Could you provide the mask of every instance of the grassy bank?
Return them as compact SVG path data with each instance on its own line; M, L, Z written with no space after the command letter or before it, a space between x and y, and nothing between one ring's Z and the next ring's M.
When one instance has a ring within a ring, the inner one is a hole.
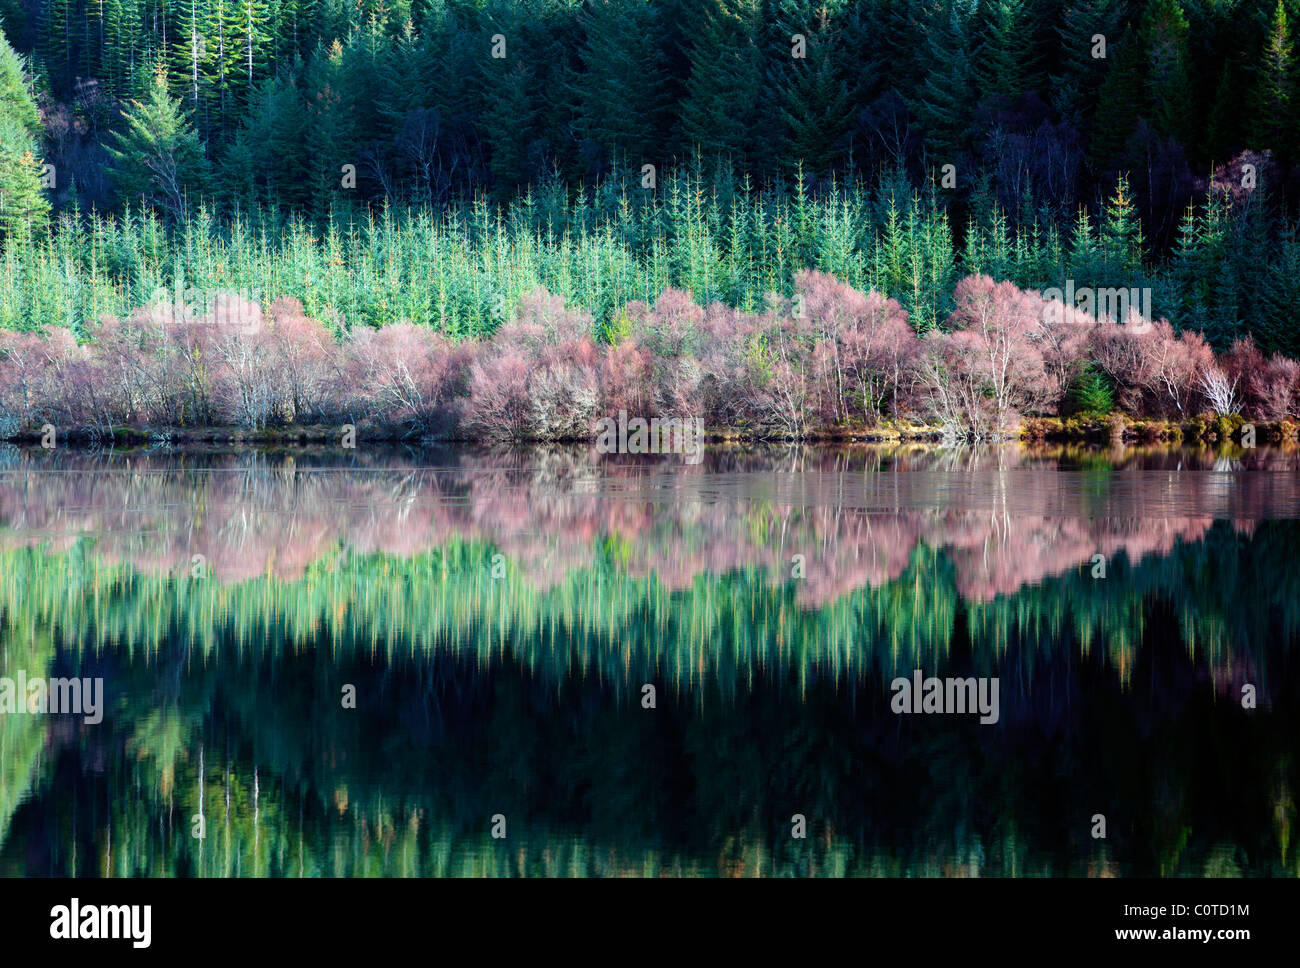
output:
M1253 430L1255 444L1272 444L1293 443L1300 439L1300 423L1290 418L1278 421L1248 421L1239 414L1220 416L1203 414L1183 420L1137 418L1119 414L1105 416L1087 415L1064 417L1035 417L1024 420L1019 436L1025 441L1086 441L1093 442L1122 441L1128 443L1179 443L1185 441L1216 443L1234 442L1246 446L1251 446L1250 436Z

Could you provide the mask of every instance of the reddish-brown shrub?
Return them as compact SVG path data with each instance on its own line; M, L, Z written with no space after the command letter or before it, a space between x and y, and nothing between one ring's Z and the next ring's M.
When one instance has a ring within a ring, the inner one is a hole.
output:
M392 425L407 425L416 430L427 432L451 424L456 418L456 398L463 393L468 374L468 353L429 330L406 322L376 329L364 328L355 332L346 347L346 357L343 368L350 390L344 398L344 409Z

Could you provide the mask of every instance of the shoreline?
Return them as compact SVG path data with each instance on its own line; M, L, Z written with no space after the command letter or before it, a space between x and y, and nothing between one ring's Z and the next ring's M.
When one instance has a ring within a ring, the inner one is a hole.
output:
M1300 422L1293 420L1249 422L1238 415L1219 417L1201 415L1183 420L1171 420L1113 415L1100 419L1072 417L1025 417L1017 433L988 438L952 438L939 427L890 422L873 428L821 428L796 437L755 428L706 428L703 437L707 443L808 444L865 443L939 443L949 440L982 443L1021 441L1115 444L1237 443L1247 447L1251 427L1254 432L1254 444L1276 444L1300 442ZM253 430L237 426L132 426L111 428L75 427L57 430L56 440L82 446L109 445L311 445L349 448L344 442L350 431L353 441L379 444L490 445L594 444L598 436L503 439L454 434L420 433L406 428L377 424L294 424ZM41 430L22 430L8 434L1 444L41 444L45 436Z

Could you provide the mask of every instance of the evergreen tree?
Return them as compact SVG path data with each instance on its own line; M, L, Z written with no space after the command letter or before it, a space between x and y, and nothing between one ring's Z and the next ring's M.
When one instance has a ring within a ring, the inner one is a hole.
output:
M1089 129L1100 89L1113 55L1112 45L1119 37L1120 0L1073 0L1064 7L1057 30L1060 39L1059 54L1060 73L1052 76L1052 102L1061 115L1085 132ZM1103 39L1105 57L1096 56L1101 50L1096 39L1099 35Z
M336 37L326 53L318 51L308 64L303 81L305 107L304 141L298 150L307 152L307 165L314 217L323 219L338 202L352 199L360 188L345 188L344 166L350 164L357 169L346 174L359 176L363 173L357 157L352 149L351 120L347 113L344 87L352 80L346 76L343 44ZM351 192L349 196L340 196L340 190Z
M965 149L974 116L975 100L972 96L972 87L975 77L971 57L971 16L962 7L943 3L933 3L930 8L930 16L921 61L928 66L919 90L908 102L909 108L924 128L930 165L956 164L960 153Z
M1246 138L1246 122L1251 120L1242 109L1240 91L1248 86L1239 69L1232 59L1227 59L1221 68L1205 126L1202 156L1212 159L1225 157L1228 152L1242 147Z
M39 114L29 89L23 61L10 45L4 34L0 32L0 240L27 236L41 229L48 219L49 205L41 186L42 165L38 157L38 141L41 128Z
M849 90L839 68L843 56L832 19L832 10L825 5L804 0L785 0L775 9L776 47L772 52L768 78L774 117L783 133L777 164L790 176L801 168L819 172L827 170L836 163L846 135L851 105Z
M983 0L980 15L987 25L984 39L979 46L975 71L980 98L998 95L1015 98L1038 87L1041 79L1036 69L1034 46L1034 28L1029 16L1030 10L1027 0Z
M119 196L126 202L140 200L174 217L184 216L190 194L202 191L206 178L206 162L201 145L179 100L170 98L165 74L160 68L156 72L146 101L131 101L123 117L123 129L114 133L107 151L113 162L113 176Z
M756 98L763 76L760 54L757 44L759 29L759 6L757 0L701 0L691 22L690 73L680 111L680 122L686 150L729 156L742 167L748 161L755 143Z
M646 162L665 168L672 147L666 135L671 117L667 92L667 72L663 46L655 40L663 35L663 11L650 0L595 0L580 17L584 35L581 58L584 69L578 81L579 129L583 136L604 153L604 162L617 152L636 168Z
M544 173L546 164L531 151L540 134L538 120L541 110L536 64L539 60L524 23L525 17L511 5L503 4L503 9L489 18L479 43L479 75L482 79L482 105L479 128L489 151L489 166L499 198L509 198L519 186ZM491 56L497 34L504 39L504 57Z
M206 66L208 58L208 39L204 32L208 22L206 0L178 0L172 42L172 70L191 115L198 119L201 110L200 95L201 81L206 95Z
M1142 40L1130 31L1126 31L1115 45L1108 45L1108 60L1111 64L1101 85L1091 133L1090 158L1096 167L1105 169L1113 165L1125 146L1143 112L1146 101L1144 90L1145 80L1141 50Z
M1141 268L1143 248L1142 230L1126 175L1121 175L1117 181L1114 192L1104 208L1100 235L1100 255L1108 273L1114 273L1111 286L1126 285Z
M882 92L895 68L901 66L899 58L890 56L905 29L905 21L900 21L897 9L901 4L887 0L850 0L839 17L837 55L839 69L852 105L859 108L868 105Z
M1292 37L1284 4L1278 0L1256 73L1256 82L1252 107L1254 147L1290 152L1296 125L1296 106L1295 101L1296 67Z
M1140 42L1145 52L1148 109L1144 114L1161 134L1173 136L1185 145L1191 141L1195 120L1192 113L1194 101L1190 72L1191 62L1188 46L1189 27L1180 0L1152 0L1147 9L1139 32Z
M1206 252L1202 246L1201 225L1195 206L1189 203L1181 219L1171 260L1167 294L1161 303L1167 307L1169 319L1181 329L1204 330L1208 319L1209 279L1214 267L1206 266Z
M1115 403L1113 386L1105 371L1095 364L1090 362L1083 365L1073 377L1067 391L1066 408L1068 412L1096 417L1104 417L1112 411Z
M1069 250L1067 256L1067 276L1075 280L1077 286L1092 286L1101 278L1102 259L1091 216L1085 207L1080 206L1071 232Z
M1251 320L1251 331L1260 347L1267 352L1282 353L1293 358L1300 358L1300 328L1295 323L1295 307L1300 304L1300 243L1295 224L1289 224L1284 231L1273 256L1265 263L1266 275L1259 301L1261 309L1258 316Z

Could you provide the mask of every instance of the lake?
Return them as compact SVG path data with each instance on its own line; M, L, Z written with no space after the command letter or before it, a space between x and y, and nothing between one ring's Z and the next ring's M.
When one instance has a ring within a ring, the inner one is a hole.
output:
M1300 765L1300 453L1294 450L710 446L698 465L676 457L601 456L591 448L85 452L0 449L0 679L19 700L0 714L0 875L106 876L901 876L1300 876L1292 843ZM98 714L24 709L26 687L74 680L103 686ZM996 717L920 700L927 679L996 694Z

